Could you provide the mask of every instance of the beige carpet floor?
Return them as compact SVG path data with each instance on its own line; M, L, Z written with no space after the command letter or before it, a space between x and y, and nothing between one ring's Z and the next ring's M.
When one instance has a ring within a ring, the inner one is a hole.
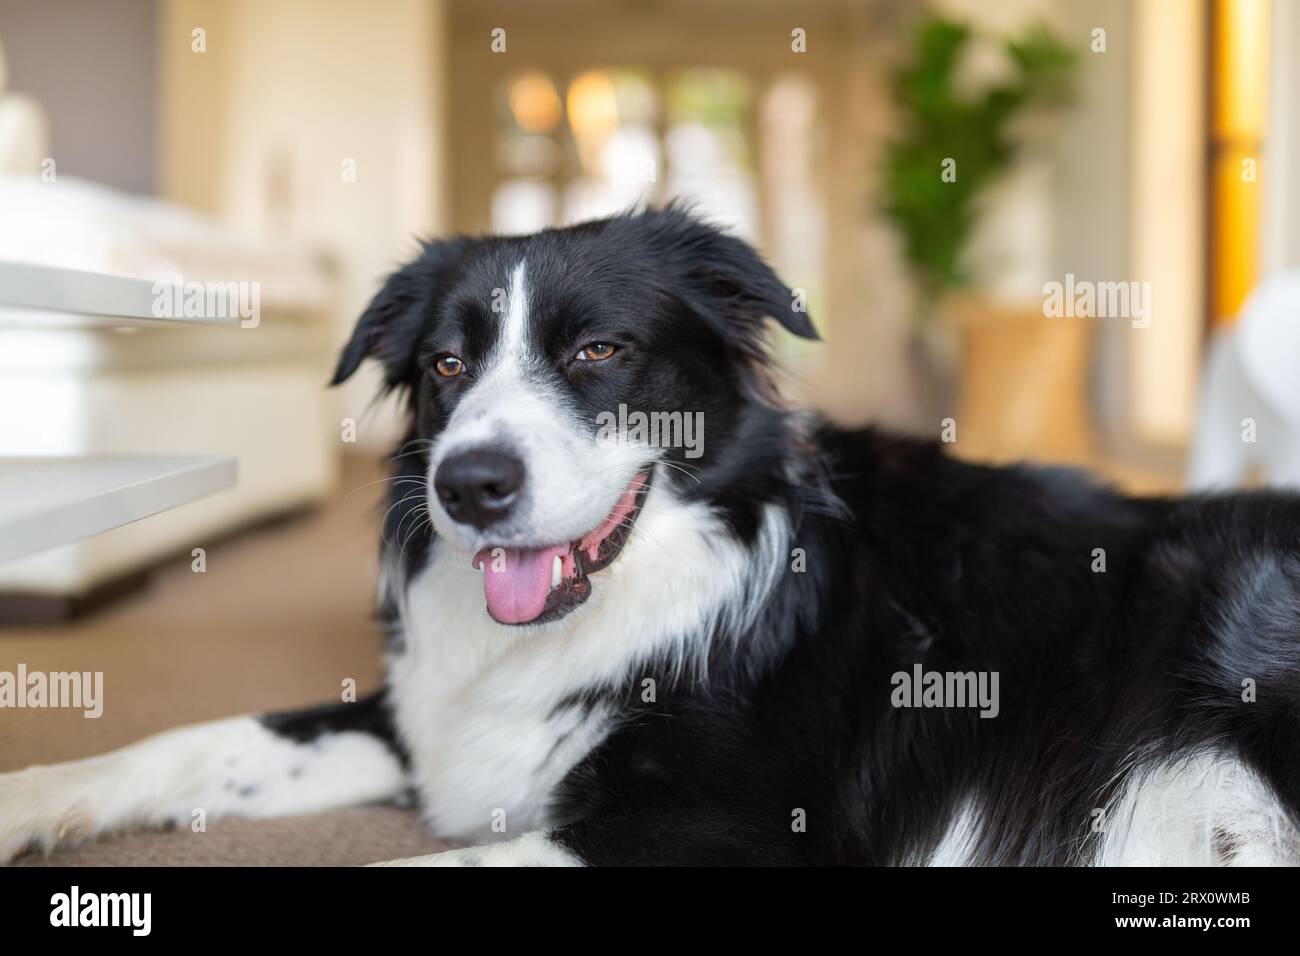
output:
M384 491L377 468L369 462L350 461L334 500L315 513L210 545L205 574L193 573L187 554L157 569L147 588L68 625L16 629L0 627L0 670L14 671L21 661L30 670L104 672L104 715L88 720L77 710L0 709L0 772L97 754L166 728L224 716L288 708L338 699L343 679L354 678L362 693L380 682L380 640L371 620L376 574L378 503ZM206 834L183 831L122 835L95 844L21 859L26 865L347 865L441 849L412 810L371 806L281 820L210 820Z

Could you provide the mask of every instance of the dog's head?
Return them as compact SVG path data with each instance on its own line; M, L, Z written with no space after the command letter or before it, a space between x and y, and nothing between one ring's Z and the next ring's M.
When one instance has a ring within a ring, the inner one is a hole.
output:
M590 575L616 560L652 482L679 489L680 497L729 496L736 509L732 523L743 533L746 509L761 500L775 443L783 439L780 414L769 402L764 354L764 319L771 317L797 336L816 337L795 296L747 244L693 218L680 208L672 207L518 237L451 240L426 244L418 257L390 277L362 316L340 359L333 383L347 379L367 356L381 363L387 387L407 391L412 422L402 454L417 461L430 515L440 541L483 568L487 610L500 623L525 624L555 620L585 602L591 591Z

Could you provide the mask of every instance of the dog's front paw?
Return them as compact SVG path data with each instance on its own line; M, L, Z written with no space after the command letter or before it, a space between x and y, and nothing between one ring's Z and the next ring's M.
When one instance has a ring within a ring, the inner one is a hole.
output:
M483 865L481 847L468 847L466 848L419 856L389 860L368 864L373 867L466 867Z
M59 775L53 768L39 766L16 772L0 774L0 865L10 863L16 856L33 849L48 853L57 845L71 843L94 834L94 816L89 804L78 800L60 787Z
M390 867L523 867L582 866L582 861L543 832L535 832L504 842L463 848L435 854L385 861L370 865Z

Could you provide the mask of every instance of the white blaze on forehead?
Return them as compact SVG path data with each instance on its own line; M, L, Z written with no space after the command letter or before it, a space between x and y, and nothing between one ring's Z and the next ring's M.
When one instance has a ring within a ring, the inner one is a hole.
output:
M472 384L449 423L444 439L487 441L489 434L496 434L514 430L508 426L521 407L538 400L538 384L529 381L526 372L535 362L527 355L528 297L526 262L521 259L510 271L507 288L493 290L494 300L504 291L504 302L494 301L491 311L497 324L495 344L485 358L479 380Z
M512 271L504 318L500 329L497 352L498 361L504 363L523 361L528 317L528 307L526 281L526 263L522 259Z

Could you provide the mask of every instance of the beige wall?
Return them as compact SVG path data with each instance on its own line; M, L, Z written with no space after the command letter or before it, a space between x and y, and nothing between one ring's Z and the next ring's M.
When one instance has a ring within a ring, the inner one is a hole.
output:
M891 126L887 76L896 53L900 22L884 23L862 7L845 11L843 21L835 25L837 45L843 46L829 81L822 88L827 133L825 162L826 180L827 235L825 240L828 308L826 344L810 358L804 385L808 403L847 424L883 423L904 427L920 427L915 417L915 387L902 356L908 347L912 301L897 235L874 211L878 201L873 170L879 162L879 147Z
M160 180L162 196L208 211L241 226L308 241L332 256L338 267L337 337L340 342L383 276L411 253L415 237L439 233L444 227L443 172L439 117L443 115L444 51L442 4L436 0L390 0L361 5L340 0L165 0L161 31L161 90ZM362 444L386 442L385 417L365 412L375 391L375 378L362 375L342 391L341 414L358 418ZM206 30L206 53L191 51L193 29ZM355 160L355 182L344 182L344 161Z
M1151 322L1148 328L1131 330L1131 359L1128 395L1135 430L1144 441L1159 445L1183 445L1190 435L1201 355L1200 349L1205 312L1205 243L1206 143L1204 90L1206 85L1205 12L1184 0L1142 0L1134 6L1134 61L1131 170L1131 233L1133 245L1132 279L1151 282Z
M1270 9L1270 95L1263 182L1265 193L1261 278L1284 271L1300 269L1300 185L1293 172L1300 168L1300 95L1296 95L1300 88L1300 5L1291 0L1273 0Z

